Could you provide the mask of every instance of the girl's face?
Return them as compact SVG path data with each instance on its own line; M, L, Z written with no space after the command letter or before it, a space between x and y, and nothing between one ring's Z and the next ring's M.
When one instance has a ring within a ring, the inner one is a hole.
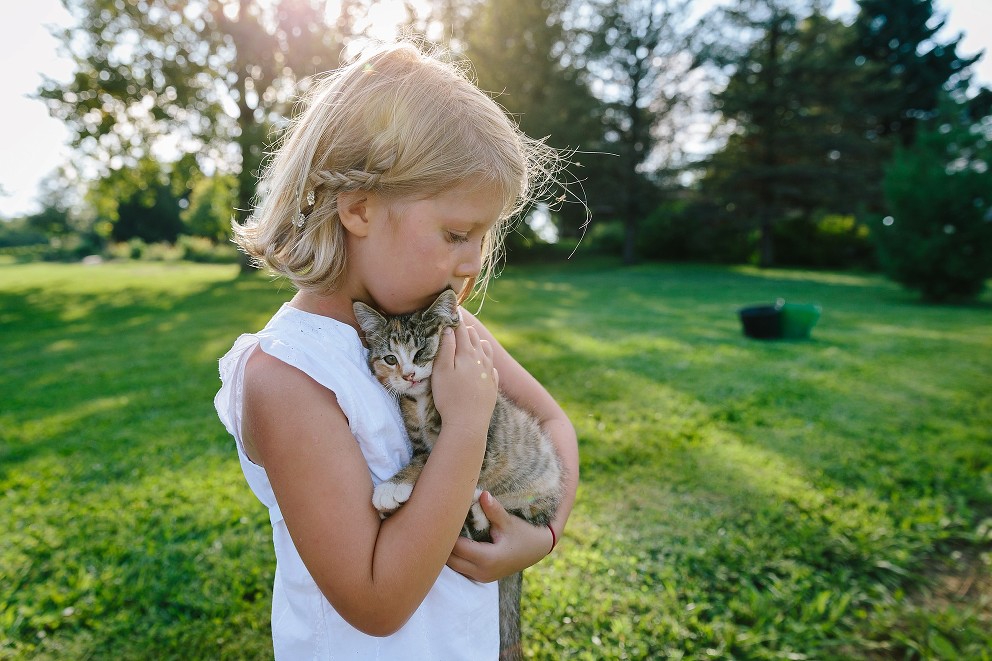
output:
M349 245L349 272L357 271L363 287L376 306L388 315L403 314L428 307L446 287L460 292L466 279L478 276L481 268L483 239L502 213L502 199L493 188L462 186L427 199L384 200L373 196L366 202L367 235Z

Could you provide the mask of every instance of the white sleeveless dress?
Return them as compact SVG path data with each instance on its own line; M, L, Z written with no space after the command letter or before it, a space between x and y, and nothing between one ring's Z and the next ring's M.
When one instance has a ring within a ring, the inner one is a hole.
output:
M391 636L377 638L361 633L344 621L321 593L295 549L264 469L251 462L245 452L240 436L245 362L255 347L302 371L335 394L368 465L373 485L388 479L409 461L410 449L395 400L372 376L366 364L367 352L353 328L329 318L301 311L288 305L283 305L260 333L242 335L220 362L221 388L215 398L215 407L224 426L234 436L242 469L253 494L269 509L277 564L272 603L272 631L275 656L278 661L298 661L322 659L394 659L481 660L498 658L498 592L496 583L482 584L471 581L445 566L431 591L404 627Z

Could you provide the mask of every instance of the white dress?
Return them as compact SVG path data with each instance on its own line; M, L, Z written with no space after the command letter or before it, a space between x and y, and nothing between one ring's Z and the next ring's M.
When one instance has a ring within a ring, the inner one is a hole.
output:
M300 661L314 659L398 659L476 660L498 658L498 592L496 583L482 584L469 580L445 566L431 591L411 618L397 633L387 637L372 637L357 631L341 618L323 596L302 561L292 541L264 469L247 458L240 435L245 362L255 347L304 372L334 393L367 462L373 485L388 479L409 461L410 449L395 400L372 376L366 364L367 353L354 329L335 320L283 305L261 332L241 336L220 362L221 388L214 399L217 412L228 431L234 436L242 469L252 491L269 511L277 563L272 603L272 631L275 656L278 661Z

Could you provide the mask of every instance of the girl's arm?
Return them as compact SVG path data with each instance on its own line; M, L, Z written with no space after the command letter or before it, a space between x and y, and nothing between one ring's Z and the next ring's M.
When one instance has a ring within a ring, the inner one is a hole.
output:
M381 522L371 503L373 488L368 467L334 394L300 371L257 349L246 365L242 436L254 461L264 466L294 544L317 585L338 613L355 628L370 635L388 635L399 629L419 606L438 577L459 534L476 487L498 383L492 365L491 350L470 327L462 326L443 338L434 372L435 400L444 422L439 437L411 498L396 514Z
M562 535L575 500L579 477L579 461L577 441L574 428L564 412L543 386L504 349L484 326L469 313L462 310L463 323L474 325L481 338L487 339L493 348L494 364L500 373L500 387L508 397L536 415L555 444L565 470L564 495L555 517L551 524L558 540ZM534 526L517 517L507 514L497 502L486 494L482 499L483 508L493 525L493 544L474 542L465 538L459 538L447 565L475 580L487 582L512 574L536 563L548 553L552 543L551 533L546 527Z

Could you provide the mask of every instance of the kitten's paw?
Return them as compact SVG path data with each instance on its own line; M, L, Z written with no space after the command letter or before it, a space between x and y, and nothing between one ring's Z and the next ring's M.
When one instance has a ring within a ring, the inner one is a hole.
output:
M374 489L373 498L373 506L382 514L390 514L394 512L404 503L409 499L413 489L412 485L404 483L396 483L387 481L379 485Z
M482 532L489 531L490 523L478 501L476 501L470 508L469 518L471 522L471 526L475 531Z

